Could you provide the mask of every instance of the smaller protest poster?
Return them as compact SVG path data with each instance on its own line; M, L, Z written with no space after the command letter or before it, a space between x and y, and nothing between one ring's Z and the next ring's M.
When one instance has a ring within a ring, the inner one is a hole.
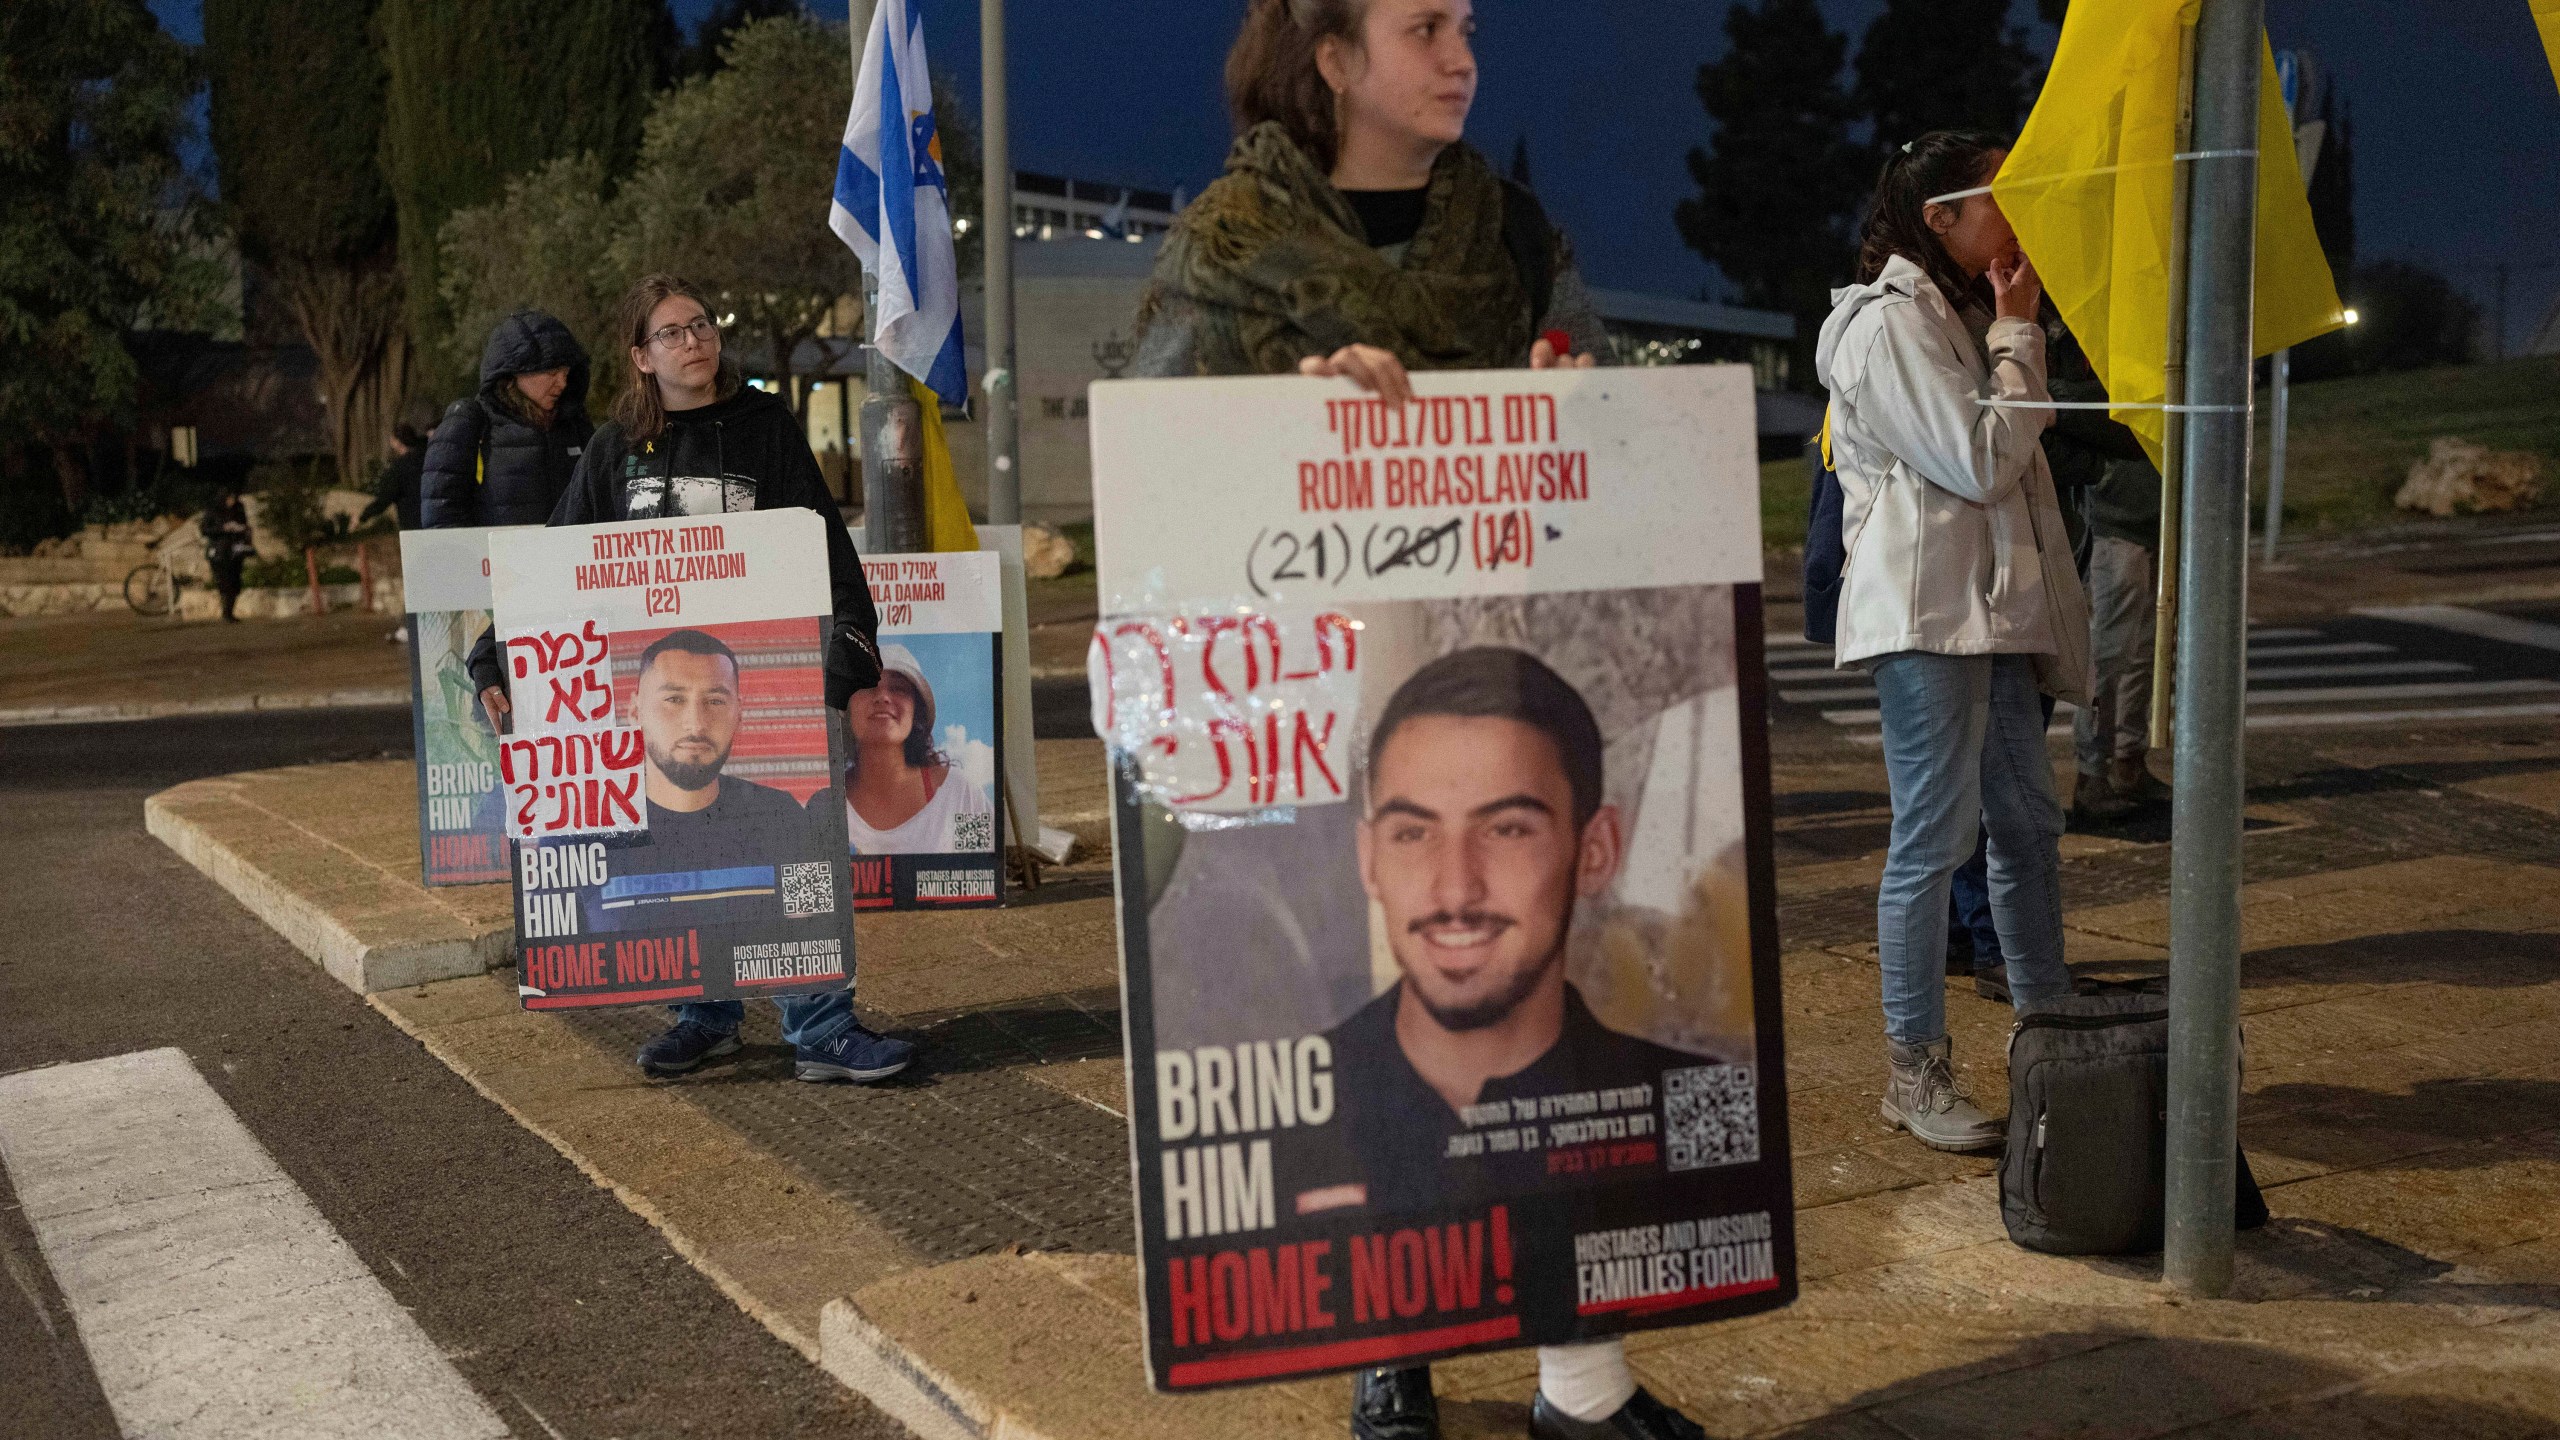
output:
M495 737L479 712L475 688L465 664L469 649L489 627L490 593L486 527L405 531L400 537L410 647L413 700L413 749L417 779L422 882L430 886L493 883L509 877Z
M489 542L496 627L504 647L513 723L496 745L503 825L513 847L521 997L528 1008L604 1006L806 993L844 986L853 963L843 810L835 783L844 759L824 701L823 652L830 605L822 518L802 510L777 510L710 517L495 532Z
M842 787L854 906L859 909L968 908L1001 904L1003 880L1002 599L1000 558L993 551L871 555L863 563L880 620L881 684L852 696L845 715L849 738Z

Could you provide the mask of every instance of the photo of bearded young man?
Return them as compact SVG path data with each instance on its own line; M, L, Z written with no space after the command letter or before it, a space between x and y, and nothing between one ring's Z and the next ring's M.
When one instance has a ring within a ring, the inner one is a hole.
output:
M705 631L688 629L664 634L643 652L633 693L633 718L644 739L648 843L621 851L616 860L617 873L668 873L773 864L777 856L794 859L809 822L801 806L789 793L724 773L737 739L744 702L744 673L731 647Z
M1356 827L1359 871L1399 973L1397 982L1326 1033L1335 1070L1336 1113L1288 1175L1296 1214L1363 1209L1382 1214L1577 1184L1582 1177L1551 1177L1542 1152L1451 1156L1450 1138L1469 1129L1462 1111L1496 1102L1661 1084L1664 1073L1711 1061L1603 1025L1565 974L1576 905L1606 895L1626 859L1626 825L1618 807L1604 802L1602 736L1586 701L1548 665L1516 648L1474 647L1440 657L1413 673L1386 704L1370 737L1365 814Z

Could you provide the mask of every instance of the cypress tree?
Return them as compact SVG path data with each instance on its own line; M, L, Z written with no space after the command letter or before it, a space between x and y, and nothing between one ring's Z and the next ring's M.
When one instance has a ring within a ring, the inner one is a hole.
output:
M1932 129L1978 129L2013 138L2030 100L2028 79L2035 65L2019 31L2009 25L2010 0L1888 0L1885 9L1867 29L1858 56L1854 99L1873 127L1873 145L1879 165L1884 152Z
M381 157L394 204L411 331L431 355L448 352L438 240L443 223L455 210L496 200L509 179L559 156L594 151L616 179L629 170L660 67L667 24L665 0L383 0L374 21L388 82ZM448 388L469 389L474 376L451 373L437 377Z
M385 436L404 398L412 351L404 316L393 204L378 161L384 113L384 69L370 37L371 6L339 0L206 0L204 11L212 141L220 170L224 206L244 257L271 280L316 357L342 484L361 485L381 459Z
M1718 128L1706 148L1690 150L1686 162L1699 194L1679 203L1674 216L1683 239L1737 286L1745 303L1788 311L1798 319L1790 378L1798 388L1810 384L1813 344L1832 286L1848 281L1854 252L1848 224L1865 184L1865 155L1848 137L1854 108L1839 84L1847 37L1829 29L1813 0L1766 0L1755 10L1737 2L1726 12L1727 54L1699 70L1696 93Z

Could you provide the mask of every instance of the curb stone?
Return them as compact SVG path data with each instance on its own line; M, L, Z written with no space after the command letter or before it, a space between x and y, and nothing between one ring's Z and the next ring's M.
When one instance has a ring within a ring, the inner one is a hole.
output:
M220 715L270 711L407 706L412 698L408 688L378 687L321 692L288 692L203 700L84 704L0 709L0 727L119 722L193 715Z
M361 995L483 973L509 960L515 940L512 918L501 924L469 928L456 921L449 933L429 939L369 939L326 907L244 857L189 813L195 803L212 797L206 787L224 783L198 781L150 796L144 804L146 831L242 903L250 911L339 982Z

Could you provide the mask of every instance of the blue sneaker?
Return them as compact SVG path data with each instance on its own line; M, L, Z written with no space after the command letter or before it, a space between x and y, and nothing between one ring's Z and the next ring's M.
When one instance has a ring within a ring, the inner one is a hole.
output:
M795 1079L808 1082L875 1082L897 1074L909 1065L914 1049L913 1043L877 1035L855 1023L826 1043L796 1047Z
M637 1052L636 1060L644 1074L654 1077L672 1077L691 1071L705 1060L738 1052L740 1046L735 1032L717 1030L692 1020L684 1020L649 1041Z

